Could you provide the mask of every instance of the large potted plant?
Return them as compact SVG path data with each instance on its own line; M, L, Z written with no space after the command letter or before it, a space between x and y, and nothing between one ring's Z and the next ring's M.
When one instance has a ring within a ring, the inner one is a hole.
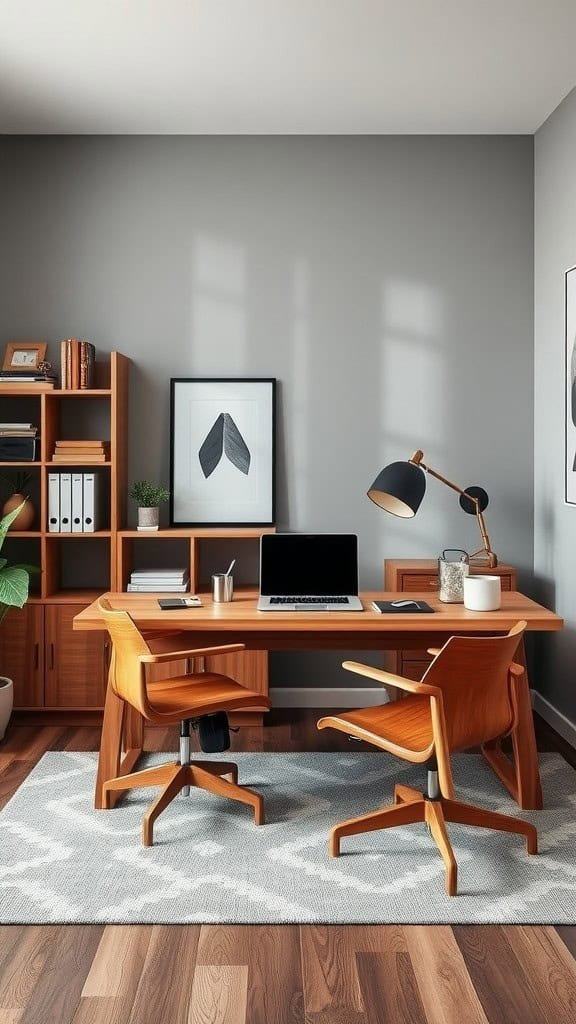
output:
M25 565L9 565L7 559L0 556L0 625L4 620L11 608L22 608L28 599L30 575L38 571L36 567ZM13 704L13 680L0 675L0 742L3 738L11 715ZM27 499L0 520L0 552L10 527L22 511Z
M146 481L138 481L133 484L130 494L131 498L138 503L138 530L158 530L159 522L159 506L169 500L170 492L163 487Z

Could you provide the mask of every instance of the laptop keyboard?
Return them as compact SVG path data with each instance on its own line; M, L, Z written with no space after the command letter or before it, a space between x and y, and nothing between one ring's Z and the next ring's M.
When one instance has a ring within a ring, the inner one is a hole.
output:
M312 605L321 604L340 604L342 605L349 604L349 596L326 596L322 597L298 596L278 596L270 598L270 604L308 604Z

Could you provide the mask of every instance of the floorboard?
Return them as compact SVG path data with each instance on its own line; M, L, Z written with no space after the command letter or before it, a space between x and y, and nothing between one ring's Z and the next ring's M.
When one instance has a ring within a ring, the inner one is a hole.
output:
M373 926L189 926L45 926L0 928L0 1024L206 1024L403 1024L567 1024L576 1020L576 927L445 926L429 927ZM0 805L4 805L47 750L98 750L99 727L93 716L70 716L60 725L51 718L16 716L0 749ZM316 731L316 712L309 710L274 711L263 728L244 729L233 735L233 750L298 750L350 749L344 735ZM538 721L539 749L557 750L576 766L575 755L549 727ZM149 750L177 749L177 730L149 730L145 744Z

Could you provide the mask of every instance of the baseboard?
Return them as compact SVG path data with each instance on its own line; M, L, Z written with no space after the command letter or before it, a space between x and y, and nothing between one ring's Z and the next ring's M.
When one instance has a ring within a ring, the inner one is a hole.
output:
M576 723L571 720L561 712L536 690L531 690L532 704L534 710L569 744L576 749Z
M355 708L386 703L387 697L386 691L383 687L343 688L291 688L273 687L269 690L273 708L333 708L338 709Z

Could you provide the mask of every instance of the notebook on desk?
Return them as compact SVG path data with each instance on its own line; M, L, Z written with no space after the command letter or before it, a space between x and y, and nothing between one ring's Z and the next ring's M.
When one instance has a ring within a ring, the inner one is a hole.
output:
M383 601L377 600L372 602L372 606L374 610L383 614L399 614L434 613L434 609L424 600L418 600L401 598L391 601Z
M358 595L358 536L351 534L278 534L262 535L260 553L260 596L257 607L259 611L335 612L364 610Z

